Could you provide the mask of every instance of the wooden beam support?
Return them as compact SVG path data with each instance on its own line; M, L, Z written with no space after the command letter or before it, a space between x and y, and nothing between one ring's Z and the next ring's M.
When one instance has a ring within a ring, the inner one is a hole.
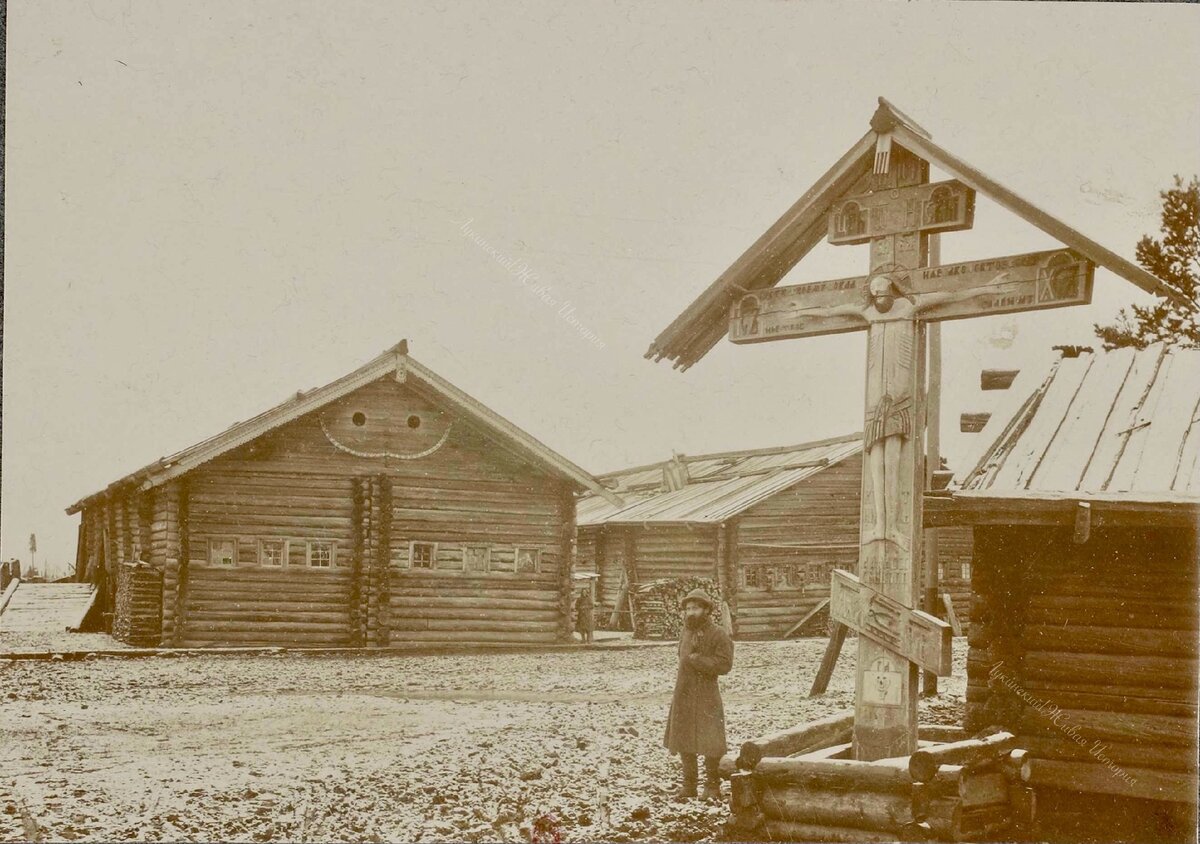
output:
M835 623L826 649L809 694L810 698L824 694L826 690L848 632L848 627L840 623Z
M830 598L826 598L819 602L819 603L783 634L782 639L787 639L802 628L811 619L824 608L828 606L830 602Z

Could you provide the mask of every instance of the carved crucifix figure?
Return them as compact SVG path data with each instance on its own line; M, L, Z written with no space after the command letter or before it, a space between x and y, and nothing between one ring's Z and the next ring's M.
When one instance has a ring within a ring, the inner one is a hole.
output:
M924 322L1087 303L1091 296L1093 265L1077 253L1066 249L927 268L927 234L971 227L975 193L957 181L928 185L928 164L902 147L887 144L890 154L880 157L872 193L836 202L829 212L829 241L836 244L870 243L870 262L867 276L764 290L745 295L730 308L730 340L740 344L867 329L868 339L857 589L866 597L850 599L848 580L833 578L831 601L859 634L854 745L856 758L867 760L910 754L916 749L917 662L949 672L949 638L945 622L910 609L917 605L923 482L924 398ZM920 629L926 632L919 647L907 636ZM868 598L871 603L861 613L856 607Z
M834 317L860 318L868 329L869 359L874 365L881 384L879 398L867 410L864 428L864 446L866 469L872 475L874 521L871 531L863 537L863 542L890 541L907 550L907 537L888 530L887 502L898 502L900 497L898 473L887 471L887 467L896 464L901 443L913 434L913 422L918 396L900 389L910 385L913 356L917 333L915 325L891 325L902 322L913 323L924 313L939 306L994 297L994 286L1003 282L1009 273L999 273L988 286L949 291L936 291L924 294L918 300L909 290L906 276L901 270L874 274L864 287L865 302L812 308L794 315L797 320L819 320Z

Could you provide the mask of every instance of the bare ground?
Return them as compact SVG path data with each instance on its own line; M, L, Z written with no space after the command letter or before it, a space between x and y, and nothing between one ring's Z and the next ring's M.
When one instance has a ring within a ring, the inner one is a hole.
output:
M24 841L33 822L47 840L147 840L324 841L328 840L525 841L535 817L552 815L565 841L700 840L714 838L727 810L716 803L671 804L676 767L659 743L674 677L675 648L666 646L619 650L438 656L223 656L0 662L0 841ZM826 696L812 701L805 697L826 641L738 643L733 673L722 680L731 747L751 737L852 707L854 642L848 642ZM942 680L942 696L921 703L923 723L957 723L963 699L965 646L956 641L955 677Z

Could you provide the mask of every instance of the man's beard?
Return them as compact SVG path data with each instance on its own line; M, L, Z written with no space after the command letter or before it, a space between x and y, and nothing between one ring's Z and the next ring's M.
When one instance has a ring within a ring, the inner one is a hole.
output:
M684 620L687 627L694 630L702 627L707 619L707 616L703 615L687 615Z

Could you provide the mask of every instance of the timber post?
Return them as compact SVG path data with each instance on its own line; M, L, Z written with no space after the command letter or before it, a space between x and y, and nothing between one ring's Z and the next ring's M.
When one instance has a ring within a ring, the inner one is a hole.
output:
M190 551L190 490L187 481L183 480L178 483L178 504L177 575L175 587L174 604L175 618L173 634L173 644L178 647L184 639L187 617L187 608L189 577Z
M365 627L362 603L364 579L365 524L364 507L364 478L356 477L351 480L351 572L348 601L348 617L350 642L353 647L363 647L365 643Z
M575 528L575 497L569 489L565 489L559 494L558 507L559 531L558 553L559 555L558 580L560 622L559 623L559 640L570 643L573 639L572 623L573 581L573 536Z
M377 477L378 497L378 520L376 526L374 565L376 637L376 644L381 647L387 647L390 642L390 555L393 495L391 478L385 474L381 474Z

